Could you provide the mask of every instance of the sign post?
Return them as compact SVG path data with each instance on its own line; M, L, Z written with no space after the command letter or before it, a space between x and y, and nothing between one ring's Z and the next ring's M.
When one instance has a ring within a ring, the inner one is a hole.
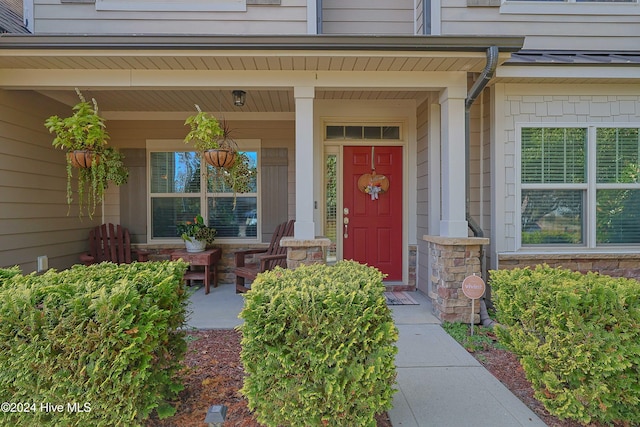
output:
M475 300L483 296L485 291L485 283L481 277L475 275L475 273L471 276L467 276L462 283L462 290L465 296L471 299L472 303L471 310L471 319L470 323L471 329L471 335L473 335L474 329L474 322Z

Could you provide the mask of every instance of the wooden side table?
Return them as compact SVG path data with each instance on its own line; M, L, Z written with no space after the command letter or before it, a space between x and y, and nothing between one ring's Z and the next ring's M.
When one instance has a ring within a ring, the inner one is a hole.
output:
M171 253L171 260L177 260L181 259L190 264L190 270L185 273L184 280L204 280L205 294L209 294L210 288L211 278L213 278L213 283L214 287L217 287L218 283L216 264L221 258L221 249L217 248L198 252L188 252L185 250L176 250ZM204 271L197 271L193 270L193 266L200 266L204 267Z

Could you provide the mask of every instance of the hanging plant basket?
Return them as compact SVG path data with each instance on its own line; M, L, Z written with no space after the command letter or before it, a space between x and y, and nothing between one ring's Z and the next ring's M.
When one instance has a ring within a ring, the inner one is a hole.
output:
M94 164L98 163L99 158L94 151L90 150L75 150L67 153L67 157L69 162L76 168L90 168Z
M225 149L211 149L204 152L204 157L206 162L212 166L222 168L228 169L234 164L236 157L236 152L231 150Z

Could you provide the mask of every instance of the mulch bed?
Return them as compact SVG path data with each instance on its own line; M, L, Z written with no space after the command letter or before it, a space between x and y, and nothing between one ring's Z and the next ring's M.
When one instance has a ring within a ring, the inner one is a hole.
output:
M470 353L484 366L518 398L527 406L544 422L550 427L585 427L577 421L569 420L562 420L550 414L544 407L534 396L534 392L530 382L526 378L524 371L515 355L507 350L491 348ZM605 427L605 424L597 423L591 423L586 427ZM618 423L613 426L623 426Z
M154 416L147 422L146 427L206 427L204 420L207 411L211 405L226 405L228 409L224 427L260 427L247 407L247 400L238 392L241 387L244 373L242 364L239 357L240 351L240 333L234 330L201 330L189 333L188 349L184 362L183 376L185 388L180 394L176 405L178 413L169 419L159 420ZM377 427L392 427L386 413L377 417Z
M244 372L239 358L240 350L240 333L234 330L200 330L191 332L184 364L183 374L185 389L179 395L176 415L163 421L153 417L147 422L146 427L205 427L204 418L210 405L225 404L228 408L225 427L260 427L247 407L246 399L239 393L242 383ZM482 364L517 397L544 421L549 427L583 427L579 422L568 420L562 420L549 414L543 406L533 395L533 391L516 356L508 351L491 347L470 353ZM377 427L392 427L388 417L386 413L377 416ZM593 423L588 427L605 427L601 424Z

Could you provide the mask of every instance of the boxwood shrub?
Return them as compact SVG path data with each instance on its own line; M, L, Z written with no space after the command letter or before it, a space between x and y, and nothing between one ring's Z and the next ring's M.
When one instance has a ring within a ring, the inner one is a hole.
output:
M240 328L242 332L241 358L246 374L242 391L260 423L270 426L375 426L375 415L390 408L394 391L397 331L384 298L383 276L378 270L350 261L342 261L333 266L317 265L303 266L293 270L278 269L260 274L245 297L245 304L240 316L245 322Z
M11 269L0 272L0 388L0 401L13 403L15 412L0 412L0 425L27 426L41 425L64 426L140 426L155 408L161 417L171 415L173 411L167 402L182 388L176 377L186 348L181 328L185 321L187 295L184 289L182 277L187 267L182 261L119 265L104 263L87 267L79 265L64 271L49 271L42 275L31 274L24 276Z
M511 350L518 354L527 377L532 383L537 397L551 413L559 417L577 420L585 424L595 421L625 425L640 425L640 297L640 283L632 279L613 278L595 273L584 274L544 265L533 268L491 271L491 283L499 322L505 327L496 329L498 336Z

